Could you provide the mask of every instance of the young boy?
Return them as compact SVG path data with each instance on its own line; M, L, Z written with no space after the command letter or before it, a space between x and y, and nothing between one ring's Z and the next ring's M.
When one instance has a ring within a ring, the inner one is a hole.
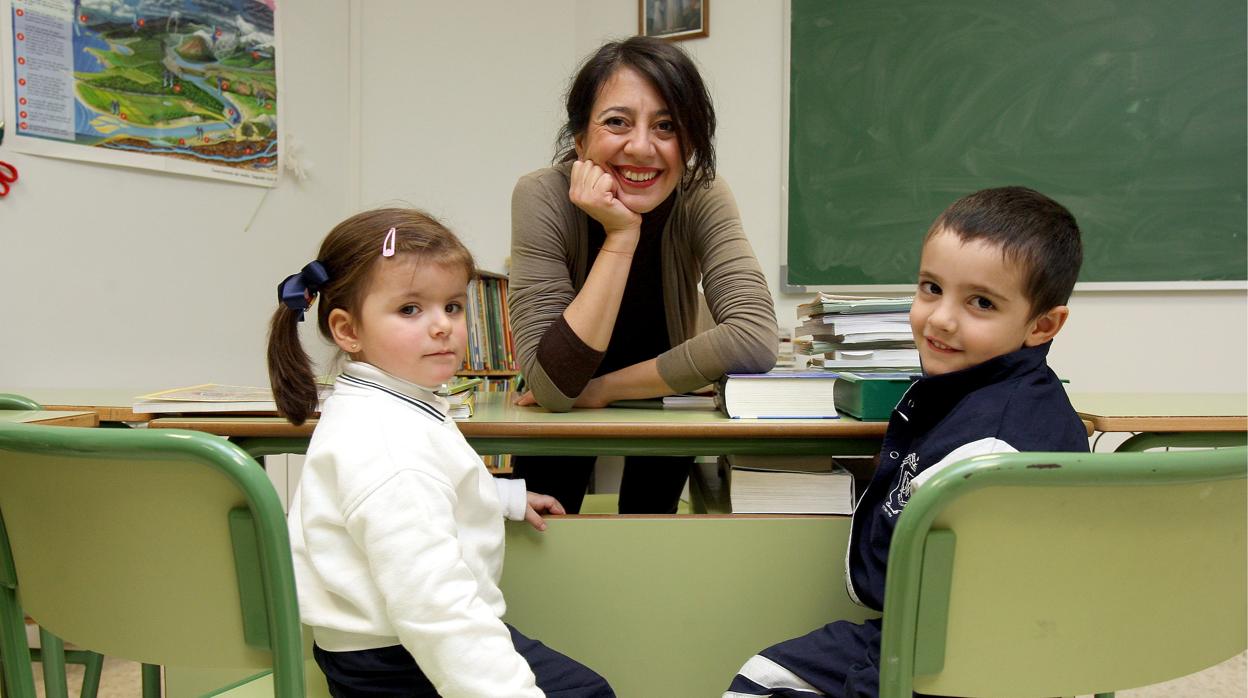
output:
M935 220L924 239L916 296L909 316L925 376L912 385L893 411L873 479L856 506L847 555L846 584L853 600L878 611L883 609L887 557L894 526L913 489L939 468L978 454L1020 451L1088 451L1087 433L1046 359L1051 341L1069 316L1068 301L1082 261L1080 234L1075 219L1063 206L1028 188L1010 187L979 191L955 202ZM881 622L877 618L860 625L843 620L761 651L743 666L723 698L751 696L826 696L855 698L878 695Z

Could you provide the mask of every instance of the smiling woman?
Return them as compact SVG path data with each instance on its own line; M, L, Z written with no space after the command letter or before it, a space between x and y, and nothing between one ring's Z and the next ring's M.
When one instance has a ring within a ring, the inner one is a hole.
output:
M778 326L766 281L747 240L730 189L715 173L715 110L697 68L681 49L658 39L635 37L602 46L583 63L566 94L567 120L559 134L558 164L526 175L516 184L512 204L511 319L521 365L529 390L519 401L561 412L576 407L600 407L617 400L652 397L699 389L729 372L764 372L775 364ZM627 460L620 495L620 513L673 513L687 474L689 458L652 458ZM590 457L533 461L517 457L514 468L533 490L555 495L569 511L578 511L594 462ZM707 316L699 323L699 282L705 295ZM715 326L699 334L698 324Z

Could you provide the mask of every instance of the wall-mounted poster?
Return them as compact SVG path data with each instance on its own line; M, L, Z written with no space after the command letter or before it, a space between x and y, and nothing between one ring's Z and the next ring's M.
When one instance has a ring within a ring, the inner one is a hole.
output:
M3 0L4 120L8 122L6 145L14 151L217 178L272 187L279 176L278 79L275 21L277 0Z

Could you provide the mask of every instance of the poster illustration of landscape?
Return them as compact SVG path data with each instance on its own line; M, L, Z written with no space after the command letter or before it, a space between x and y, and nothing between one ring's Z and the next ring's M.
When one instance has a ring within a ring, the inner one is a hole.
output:
M273 187L279 175L278 83L275 20L277 0L4 0L4 92L5 146L19 152L145 168Z

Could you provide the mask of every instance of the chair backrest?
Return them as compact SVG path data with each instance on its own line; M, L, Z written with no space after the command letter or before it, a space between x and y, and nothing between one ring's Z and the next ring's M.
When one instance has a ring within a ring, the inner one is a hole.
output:
M30 665L16 660L26 648L21 625L22 611L63 639L101 653L147 663L190 666L273 668L277 696L303 696L301 636L289 542L280 500L257 462L223 438L188 431L75 428L0 423L0 626L6 668Z
M0 409L7 410L42 410L42 406L34 400L21 395L10 393L0 393Z
M1159 682L1198 671L1242 652L1248 644L1244 620L1248 607L1248 547L1245 540L1248 454L1243 447L1201 451L1091 454L1035 453L975 457L943 469L914 491L898 521L889 555L881 657L881 696L910 696L912 689L926 694L970 696L1051 696L1106 692Z

